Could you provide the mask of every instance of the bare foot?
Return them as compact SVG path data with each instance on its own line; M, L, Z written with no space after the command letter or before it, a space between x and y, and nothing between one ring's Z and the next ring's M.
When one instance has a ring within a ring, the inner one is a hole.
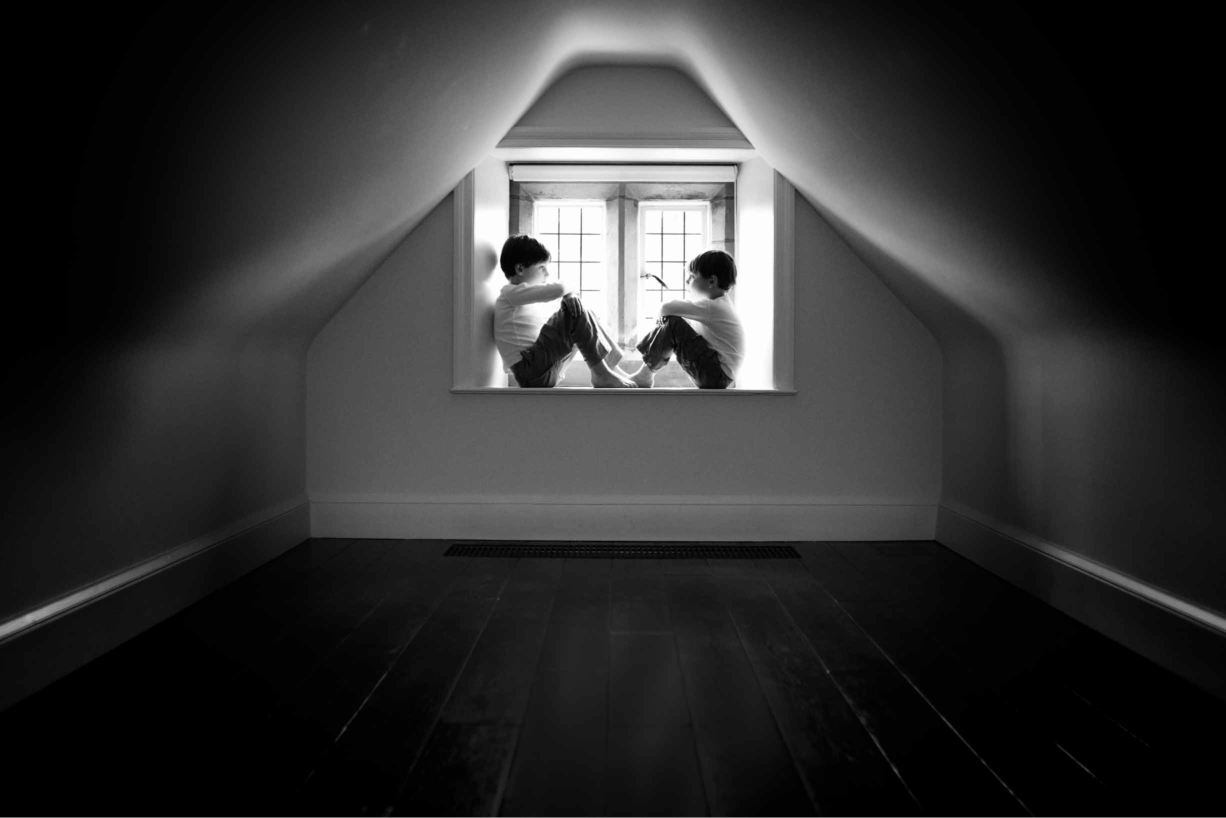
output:
M642 365L638 370L630 374L630 378L638 388L651 388L654 384L654 374L646 365Z
M637 384L619 370L610 369L603 361L597 365L591 367L591 382L593 387L600 388L635 388Z

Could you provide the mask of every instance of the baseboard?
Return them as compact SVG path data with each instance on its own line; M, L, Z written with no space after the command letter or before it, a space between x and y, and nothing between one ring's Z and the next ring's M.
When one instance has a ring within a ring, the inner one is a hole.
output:
M309 507L306 496L297 496L95 583L0 624L0 711L96 658L310 537Z
M370 537L377 538L562 540L567 541L723 541L910 540L932 539L935 532L935 505L875 500L816 501L804 498L702 497L615 497L459 496L311 495L311 532L314 537Z
M1050 605L1218 697L1226 699L1226 619L1222 615L977 512L953 503L939 505L936 538L939 542Z

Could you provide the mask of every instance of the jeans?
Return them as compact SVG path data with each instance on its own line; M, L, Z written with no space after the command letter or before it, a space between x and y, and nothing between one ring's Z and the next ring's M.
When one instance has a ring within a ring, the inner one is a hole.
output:
M562 298L561 307L546 321L533 345L521 353L521 359L510 368L519 387L550 388L555 387L577 348L590 367L606 359L610 365L615 365L622 357L620 349L596 316L589 312L577 295L569 293Z
M678 316L666 316L660 318L655 328L636 346L642 354L643 361L653 373L667 364L671 355L675 354L679 365L700 389L725 389L733 382L723 370L718 352L711 348L708 342L685 319Z

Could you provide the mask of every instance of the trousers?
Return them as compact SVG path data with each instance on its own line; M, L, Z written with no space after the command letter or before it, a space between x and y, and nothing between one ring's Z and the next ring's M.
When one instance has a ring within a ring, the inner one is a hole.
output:
M519 387L552 388L557 384L576 351L580 352L587 363L592 366L603 360L614 366L622 357L620 348L595 315L590 312L576 294L569 293L562 298L561 307L546 321L532 346L522 351L520 360L510 367Z
M655 328L642 339L636 348L642 353L644 363L653 372L657 371L668 363L670 356L675 355L678 363L699 389L726 389L732 381L723 370L718 352L683 318L678 316L664 316L659 319Z

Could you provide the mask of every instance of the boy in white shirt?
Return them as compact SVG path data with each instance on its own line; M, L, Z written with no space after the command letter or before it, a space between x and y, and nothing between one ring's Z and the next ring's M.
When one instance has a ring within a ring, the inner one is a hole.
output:
M600 388L633 388L637 385L616 366L622 355L620 348L598 319L586 309L578 295L562 282L547 283L550 253L538 240L526 235L516 235L506 239L500 257L500 266L508 280L495 302L494 336L505 370L512 374L520 387L554 387L577 349L583 356L591 371L592 386ZM552 304L560 298L560 307Z
M726 293L736 283L737 273L734 259L723 251L709 251L696 256L689 264L688 288L699 298L691 301L675 300L662 304L657 325L636 347L643 354L643 366L630 376L639 388L650 388L654 383L654 372L667 365L670 355L675 354L681 367L700 389L722 389L735 385L735 377L743 358L744 342L743 329L738 315ZM689 322L698 322L697 328Z

